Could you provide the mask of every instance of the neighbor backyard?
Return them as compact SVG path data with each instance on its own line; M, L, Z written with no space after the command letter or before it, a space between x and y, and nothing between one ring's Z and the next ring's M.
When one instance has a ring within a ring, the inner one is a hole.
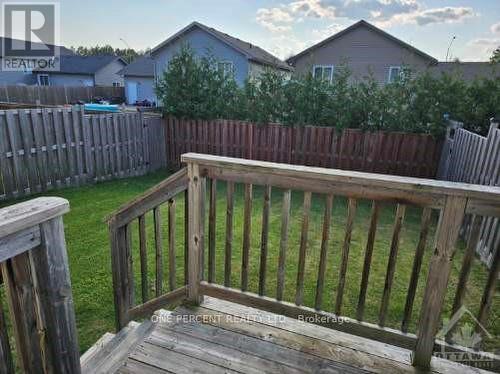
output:
M106 217L120 206L159 182L168 175L164 170L141 177L124 179L45 193L69 199L71 210L64 219L81 353L85 351L106 331L113 331L115 327L109 242ZM421 209L408 207L404 221L386 326L399 328L404 308L415 251L419 240ZM381 210L376 235L364 317L367 322L377 323L391 243L395 209L395 205L387 204ZM360 201L357 207L352 236L342 314L355 318L371 208L371 201ZM322 309L329 311L333 310L344 238L347 201L340 197L334 199ZM304 305L314 307L325 203L325 197L313 194L309 227L304 286ZM286 270L284 300L294 302L301 228L303 193L293 191ZM272 189L267 276L269 282L265 293L273 297L276 293L276 275L280 242L282 190ZM258 289L263 190L259 185L253 188L252 225L248 291L257 293ZM231 283L236 287L240 285L243 223L243 186L237 184L235 194ZM219 182L217 191L216 260L216 282L222 284L224 280L224 257L226 210L226 185ZM176 201L176 286L184 283L184 199L179 197ZM480 261L475 261L466 293L466 305L473 313L477 311L488 273ZM419 314L437 216L433 216L433 224L427 242L410 328L414 333ZM452 274L445 305L445 317L451 309L465 244L460 242L453 264ZM150 212L146 217L148 233L148 264L149 286L154 287L155 255L154 250L153 217ZM136 223L132 230L136 298L140 300L141 294L138 242L138 228ZM161 208L164 257L168 260L168 213L166 204ZM489 333L500 337L499 325L494 323L500 306L495 298L489 325L497 327ZM168 288L168 261L164 260L164 290ZM490 340L486 346L498 347L498 341ZM10 201L0 204L4 206L18 201ZM155 288L151 288L148 293L153 296Z

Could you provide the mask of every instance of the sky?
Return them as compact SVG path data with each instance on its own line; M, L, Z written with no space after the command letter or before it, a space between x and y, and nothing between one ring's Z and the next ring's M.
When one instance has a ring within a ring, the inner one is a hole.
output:
M128 45L136 50L155 46L193 21L197 21L259 46L281 58L286 58L362 19L368 21L408 43L444 62L451 39L456 37L450 49L449 58L458 58L462 61L475 61L488 60L493 50L500 45L500 0L252 0L137 0L133 1L119 0L64 0L60 2L61 18L61 40L64 46L87 46L108 44L122 48Z

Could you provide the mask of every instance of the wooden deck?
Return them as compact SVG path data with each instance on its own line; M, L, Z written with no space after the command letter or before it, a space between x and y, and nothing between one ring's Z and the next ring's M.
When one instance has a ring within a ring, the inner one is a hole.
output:
M411 351L271 313L210 297L206 297L201 307L190 308L181 305L174 312L159 310L152 319L140 324L133 322L114 336L108 333L82 357L83 373L278 373L422 373L411 365ZM437 358L432 358L430 373L461 373L482 371Z

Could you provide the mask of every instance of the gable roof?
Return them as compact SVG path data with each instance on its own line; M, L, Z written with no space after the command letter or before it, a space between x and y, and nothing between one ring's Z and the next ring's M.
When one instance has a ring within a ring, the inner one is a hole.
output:
M246 56L248 59L261 64L276 67L285 70L293 70L293 68L283 61L261 48L248 42L239 39L195 21L190 24L151 50L151 54L155 53L159 50L176 40L194 28L198 28L210 34L222 42Z
M118 74L125 76L148 77L154 77L154 60L149 56L144 55L137 58L118 72Z
M126 66L126 62L121 58L116 56L107 55L93 56L83 56L77 55L69 56L63 55L65 56L60 56L60 70L53 73L72 74L77 74L92 75L105 66L117 60L121 61ZM36 71L45 71L40 69Z
M75 54L72 50L67 48L63 46L59 46L59 51L60 55L73 55ZM22 41L19 39L15 39L3 37L0 37L0 57L4 56L3 55L3 50L4 42L8 40L12 40L11 41L15 40ZM32 42L28 42L26 43L30 43L32 47L34 46L38 46L40 47L44 45L41 43ZM51 46L53 45L48 45Z
M401 40L369 23L364 20L361 20L341 31L310 47L301 52L296 55L291 57L286 60L289 64L293 64L297 59L326 44L341 37L350 32L356 29L361 27L365 27L379 34L383 37L392 41L398 44L402 47L428 60L432 63L437 63L437 60L433 57L414 47Z

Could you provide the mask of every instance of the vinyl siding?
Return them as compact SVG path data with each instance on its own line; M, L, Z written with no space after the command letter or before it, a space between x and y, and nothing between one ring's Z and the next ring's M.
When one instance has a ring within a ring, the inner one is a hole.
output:
M125 79L125 87L129 81L137 84L137 100L141 101L146 100L157 103L157 99L154 90L154 79L146 77L140 77L126 76Z
M239 86L243 84L249 73L249 64L247 58L242 54L208 33L198 28L194 28L186 34L164 47L155 52L152 57L155 62L155 76L161 76L171 59L180 49L184 43L188 43L198 56L206 56L208 52L220 61L232 61L235 72L235 79Z
M371 72L376 80L381 84L387 83L390 67L405 65L416 71L422 71L429 65L429 61L423 57L374 31L366 27L361 26L326 44L312 50L307 54L298 58L294 63L296 73L301 73L312 72L313 65L330 65L339 66L343 61L347 62L351 71L354 79L359 79L364 77Z
M94 83L94 79L93 75L73 74L49 73L50 79L50 86L85 86L84 82L89 82L93 87Z
M112 86L114 82L119 82L121 86L124 86L124 81L123 76L116 73L121 70L126 64L119 60L116 60L108 64L99 70L95 74L95 84L99 86Z

